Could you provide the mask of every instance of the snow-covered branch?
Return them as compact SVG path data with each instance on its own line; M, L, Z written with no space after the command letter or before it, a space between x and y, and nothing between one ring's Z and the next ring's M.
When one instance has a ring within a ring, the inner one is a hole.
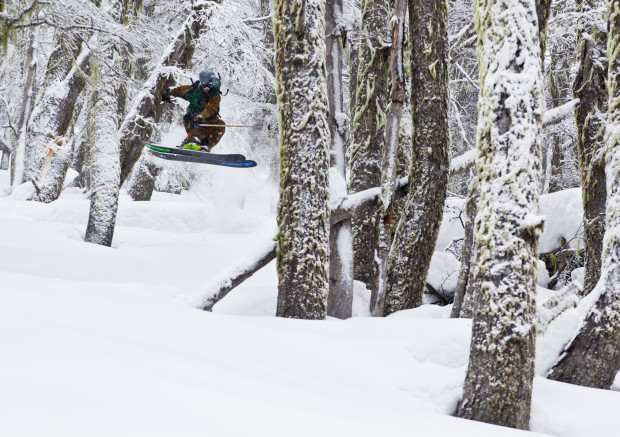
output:
M546 111L543 117L543 128L545 128L557 124L572 114L575 106L579 103L579 99L574 99L561 106ZM465 172L475 163L476 153L476 149L471 149L451 160L450 169L450 174L459 174Z
M214 305L221 300L233 289L250 277L259 270L276 258L276 242L271 242L257 256L247 259L244 263L222 277L223 279L218 280L208 287L205 292L200 294L203 296L197 306L206 311L211 311Z
M572 113L575 106L579 103L579 99L574 99L561 106L547 110L544 114L543 119L543 128L546 127L557 124Z
M253 23L261 22L269 20L272 18L272 15L269 15L261 17L244 19L243 22L248 24Z

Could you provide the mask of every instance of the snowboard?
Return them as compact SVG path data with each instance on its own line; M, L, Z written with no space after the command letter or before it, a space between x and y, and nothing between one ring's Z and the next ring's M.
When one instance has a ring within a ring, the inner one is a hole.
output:
M153 145L147 143L146 145L150 153L157 157L168 160L182 162L186 162L215 165L239 168L249 168L257 166L256 162L252 160L247 160L244 155L238 154L219 154L201 151L196 151L182 148L168 147Z

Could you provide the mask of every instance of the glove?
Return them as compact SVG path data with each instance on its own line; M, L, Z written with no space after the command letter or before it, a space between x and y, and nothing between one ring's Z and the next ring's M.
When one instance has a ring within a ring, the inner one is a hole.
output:
M161 98L161 100L164 102L169 102L171 101L170 96L170 89L168 88L162 93Z
M189 126L190 129L198 129L203 122L202 118L201 117L197 117L190 121Z

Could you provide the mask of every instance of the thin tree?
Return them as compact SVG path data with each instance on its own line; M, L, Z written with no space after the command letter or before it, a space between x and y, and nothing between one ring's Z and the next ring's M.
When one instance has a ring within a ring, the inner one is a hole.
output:
M391 246L392 238L391 223L395 215L394 210L395 194L397 182L397 154L400 141L400 126L406 94L404 63L404 53L407 0L396 0L392 20L392 36L390 68L391 84L390 98L391 102L387 116L386 140L383 157L380 193L378 200L377 217L377 241L376 264L373 279L370 306L371 315L379 316L383 315L387 277L389 251Z
M409 175L409 193L404 215L396 230L392 251L390 255L385 302L385 315L396 311L421 305L426 278L442 218L448 180L449 166L448 148L449 142L448 108L449 102L448 71L447 2L443 0L410 2L409 16L410 24L412 84L411 99L412 125L412 156Z
M601 294L578 333L567 346L564 352L549 374L550 379L591 387L609 389L620 369L620 271L618 267L620 260L620 235L617 231L620 227L620 62L618 56L620 52L620 0L610 0L608 4L609 22L609 34L607 39L609 103L609 112L605 137L607 163L606 167L607 185L606 228L604 242L602 275L595 289Z
M478 51L480 95L477 142L479 186L478 211L475 222L477 278L479 282L473 325L469 363L463 394L456 413L460 417L522 429L528 428L534 372L537 259L537 245L543 222L538 212L543 95L543 83L535 0L476 0L475 5L475 22L478 35Z
M91 56L91 52L85 43L80 43L76 37L57 29L55 39L56 47L48 64L45 88L40 94L31 118L31 122L29 126L29 141L28 154L32 156L28 161L30 168L30 172L39 178L43 159L47 152L47 146L50 140L66 135L74 116L74 109L79 96L86 85L85 74L88 70ZM47 203L57 199L61 191L64 179L72 157L71 153L55 154L45 180L38 180L40 191L33 199Z
M358 65L355 104L351 111L353 115L352 134L353 138L350 148L350 168L349 193L355 193L378 186L381 182L381 167L385 137L385 127L389 88L388 84L390 64L389 60L391 39L389 21L391 16L393 0L364 0L362 9L361 42L357 58ZM353 218L354 277L371 287L375 263L376 238L377 234L375 222L376 210L369 207L358 209Z
M577 36L578 45L579 67L573 86L574 96L580 100L575 110L577 130L577 145L580 175L583 194L584 216L584 257L585 267L583 292L588 294L598 281L601 269L602 243L604 231L606 188L605 178L604 139L605 122L601 115L606 113L608 101L606 88L607 62L605 54L606 35L601 14L592 15L592 12L604 5L604 0L576 0L576 10L582 15Z
M329 112L328 119L332 141L331 148L331 170L330 174L331 194L340 197L347 196L345 149L346 117L343 106L343 72L345 27L343 21L343 0L326 0L326 59ZM353 297L353 255L351 221L347 219L340 222L332 227L330 233L330 287L328 297L328 315L342 319L351 317Z
M275 63L279 125L280 169L280 199L278 204L277 219L279 229L277 267L279 281L277 315L281 317L312 319L324 319L326 315L327 296L329 287L328 275L329 257L329 212L328 208L329 192L328 184L330 137L327 115L328 110L325 50L325 2L321 0L310 2L295 0L275 0L273 21L275 42Z
M33 106L36 77L38 66L38 59L40 27L35 27L30 36L30 42L25 62L26 76L23 93L22 107L20 116L17 142L12 154L11 180L13 185L18 185L24 182L28 176L26 173L26 149L28 124Z

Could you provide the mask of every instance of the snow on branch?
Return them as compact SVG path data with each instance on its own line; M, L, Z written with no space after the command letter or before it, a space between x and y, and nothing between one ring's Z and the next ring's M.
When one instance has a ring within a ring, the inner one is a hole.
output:
M254 23L271 20L270 19L272 18L272 15L268 15L266 16L254 18L249 18L242 20L245 23L249 23L247 24Z
M461 155L457 156L458 157L452 159L450 163L450 174L459 174L465 172L468 168L474 164L476 156L476 148L469 150Z
M276 255L276 245L275 240L266 245L256 254L245 259L235 268L214 281L201 292L198 301L194 303L197 307L207 311L211 311L214 305L224 298L227 294L259 270L275 259Z
M374 187L350 195L344 198L336 205L332 207L330 215L330 223L332 226L342 221L352 217L357 209L367 206L369 204L377 203L381 191L380 187ZM397 180L396 189L394 196L395 201L404 197L405 197L408 191L408 178L405 177Z
M543 118L543 128L544 128L557 124L572 114L575 106L579 103L579 99L574 99L560 106L545 111ZM475 163L476 153L476 149L471 149L451 160L450 169L450 174L459 174L464 172L471 167Z
M545 111L543 118L543 127L547 127L558 123L568 116L573 113L574 107L579 103L579 99L574 99L561 106Z
M577 307L579 303L579 299L578 295L581 291L574 281L566 286L557 291L539 306L537 310L538 317L537 324L537 332L539 336L545 332L549 325L567 310Z

